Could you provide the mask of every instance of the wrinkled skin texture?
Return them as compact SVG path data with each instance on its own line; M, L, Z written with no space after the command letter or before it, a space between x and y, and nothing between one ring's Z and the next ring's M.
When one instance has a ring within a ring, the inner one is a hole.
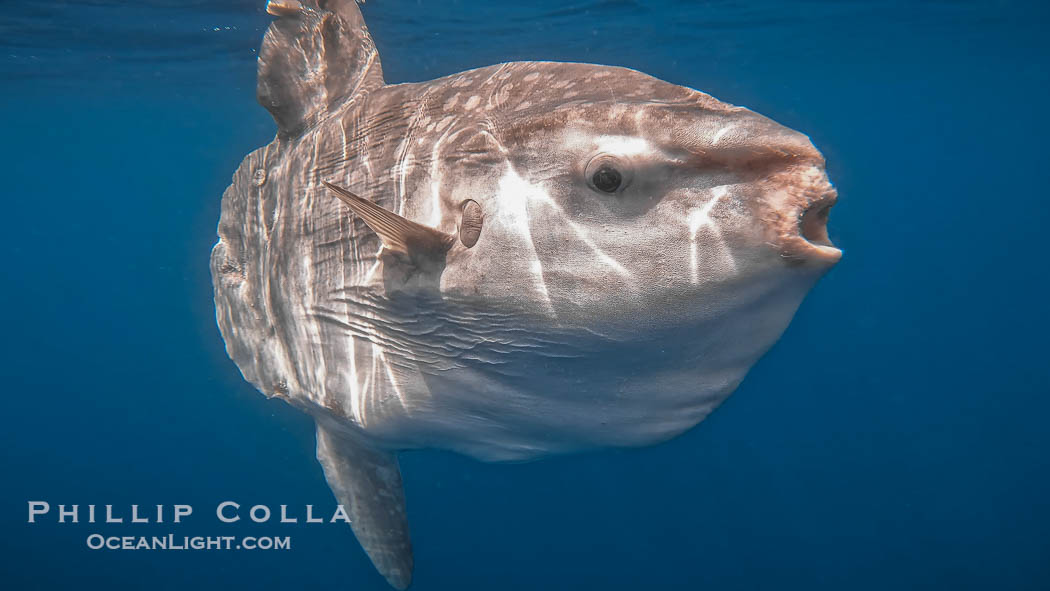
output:
M840 255L827 241L823 221L836 196L824 173L824 160L806 137L754 113L629 69L582 64L519 62L483 68L424 83L384 85L372 42L352 2L280 17L268 34L260 60L260 99L274 114L281 130L273 143L247 156L223 198L218 242L212 256L218 322L231 357L256 388L309 411L319 421L319 454L336 495L368 508L352 491L354 450L367 450L359 461L385 468L376 453L423 447L447 448L484 460L521 460L589 448L651 444L673 437L701 421L736 388L750 367L781 335L807 291ZM321 184L335 183L401 217L456 236L469 199L480 206L480 235L469 249L459 240L427 267L384 250L376 233ZM393 585L407 586L411 550L368 541L356 534ZM603 166L614 169L621 182L613 193L596 188L593 174ZM342 48L337 71L316 65L318 45ZM296 77L296 58L324 74L326 87ZM349 472L339 475L335 440L342 441ZM403 516L375 528L403 528ZM407 545L407 530L392 536Z

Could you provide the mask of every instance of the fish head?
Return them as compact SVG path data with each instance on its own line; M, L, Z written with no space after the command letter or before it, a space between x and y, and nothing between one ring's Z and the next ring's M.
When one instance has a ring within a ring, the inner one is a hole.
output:
M622 68L566 64L566 71L545 67L546 79L525 94L532 104L510 103L488 119L503 160L489 172L491 189L477 197L485 224L476 245L451 260L443 283L451 290L523 299L536 309L547 309L558 324L614 336L707 323L737 313L734 320L768 322L783 329L813 283L839 260L841 252L829 241L825 225L837 195L825 173L825 160L806 136L749 110L723 103L705 94Z

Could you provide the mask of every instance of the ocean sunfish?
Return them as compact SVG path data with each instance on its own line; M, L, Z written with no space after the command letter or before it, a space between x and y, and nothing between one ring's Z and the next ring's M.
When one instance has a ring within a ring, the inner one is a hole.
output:
M410 585L413 561L397 452L440 447L486 461L517 461L588 449L649 445L677 436L700 422L736 388L752 365L782 334L809 289L842 255L828 240L825 221L837 195L825 174L824 160L807 137L748 110L626 68L575 63L515 62L481 68L422 83L385 84L376 48L354 0L270 0L266 10L276 17L265 35L258 59L258 97L279 128L274 141L246 156L223 195L217 242L211 256L217 321L229 354L247 380L267 396L280 398L310 414L317 423L317 455L331 489L350 517L355 535L379 571L399 590Z

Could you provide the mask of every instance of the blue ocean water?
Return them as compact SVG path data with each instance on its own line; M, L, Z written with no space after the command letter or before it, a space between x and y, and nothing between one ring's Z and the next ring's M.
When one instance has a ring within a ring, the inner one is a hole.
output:
M840 196L829 229L846 257L808 296L787 333L724 406L689 434L658 447L577 455L521 465L488 465L432 450L402 455L416 561L415 589L1050 589L1050 367L1048 363L1046 138L1050 135L1047 8L1042 2L737 1L425 2L375 0L363 6L389 82L423 80L490 63L524 59L583 61L629 66L757 111L809 135L826 156ZM251 389L226 356L215 324L208 264L222 192L243 155L273 138L274 124L254 99L255 53L269 20L260 0L6 2L0 9L0 58L4 225L1 306L5 313L0 409L0 577L4 588L264 588L387 589L344 524L217 523L212 512L220 501L333 511L335 503L314 457L314 430L308 417ZM116 535L291 535L288 551L108 551L87 549L84 538L95 532ZM196 513L184 524L27 523L27 501L129 507L190 503Z

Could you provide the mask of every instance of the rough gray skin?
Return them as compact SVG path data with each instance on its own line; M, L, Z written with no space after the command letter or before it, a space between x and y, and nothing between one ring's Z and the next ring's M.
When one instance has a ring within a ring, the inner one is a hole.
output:
M353 0L271 1L267 10L278 17L265 37L259 60L259 99L279 124L276 140L246 157L223 197L218 242L211 257L217 319L231 357L251 384L312 414L318 425L318 456L334 494L350 513L354 532L380 572L398 589L409 585L413 565L396 451L424 447L446 448L488 461L522 460L584 449L653 444L695 426L733 391L754 363L780 336L809 288L841 255L827 240L824 222L836 196L824 173L824 160L806 137L745 109L628 69L584 64L521 62L491 66L424 83L385 85L373 43ZM594 174L604 167L618 172L620 185L609 193L596 186Z

